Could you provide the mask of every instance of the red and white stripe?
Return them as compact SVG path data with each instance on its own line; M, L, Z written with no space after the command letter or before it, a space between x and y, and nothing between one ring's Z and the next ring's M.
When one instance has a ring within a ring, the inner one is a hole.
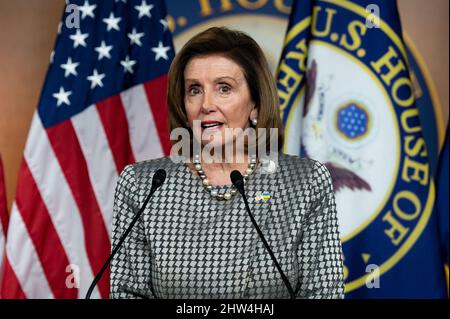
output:
M1 285L1 280L5 262L4 257L5 242L7 229L8 225L9 216L7 211L6 192L6 187L1 156L0 157L0 287ZM1 297L1 290L0 292L0 299Z
M34 116L25 149L23 161L20 169L16 197L11 213L6 244L6 255L3 280L0 290L3 298L83 298L94 277L109 255L115 184L123 167L131 162L160 157L169 153L169 138L167 112L165 96L166 75L145 84L136 86L87 108L67 121L45 129L37 112ZM93 298L107 298L109 294L109 270L99 283L93 293Z

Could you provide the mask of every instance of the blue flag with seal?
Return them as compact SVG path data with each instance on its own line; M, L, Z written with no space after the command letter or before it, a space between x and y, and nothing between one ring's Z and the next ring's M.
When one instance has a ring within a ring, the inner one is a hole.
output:
M318 160L326 165L332 175L344 254L344 268L346 298L446 298L446 293L437 218L434 212L435 188L412 83L408 69L408 61L396 2L391 0L325 0L300 0L294 1L277 75L277 83L280 100L280 110L285 128L286 141L284 147L285 153L298 154Z
M447 287L447 293L449 286L449 213L450 215L449 208L449 132L447 127L443 148L440 153L439 164L436 176L437 195L436 200L436 206L439 222L439 227L442 251L442 256L446 275Z

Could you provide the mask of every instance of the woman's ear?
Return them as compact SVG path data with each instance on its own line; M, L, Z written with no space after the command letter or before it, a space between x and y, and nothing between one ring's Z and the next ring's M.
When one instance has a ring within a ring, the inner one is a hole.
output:
M250 125L254 127L256 127L258 123L258 112L256 107L253 107L252 111L251 111L249 116L249 120L251 124Z
M252 110L250 114L250 120L252 120L258 117L258 111L256 105L253 104L253 106Z

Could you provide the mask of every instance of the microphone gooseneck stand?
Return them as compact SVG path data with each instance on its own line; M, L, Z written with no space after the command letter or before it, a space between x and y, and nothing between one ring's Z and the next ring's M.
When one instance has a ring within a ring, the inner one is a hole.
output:
M262 241L264 245L275 265L289 293L291 299L295 299L295 293L287 277L281 268L272 250L266 240L261 230L256 222L248 204L248 202L245 194L243 177L241 173L237 170L231 171L230 177L233 184L238 190L242 196L245 204L246 209L253 225Z
M86 295L85 299L90 299L93 290L96 285L109 265L112 259L121 247L124 241L137 221L140 217L145 209L148 202L156 190L164 183L166 176L166 170L160 169L154 173L152 181L152 186L149 194L138 212L135 216L130 224L126 230L122 235L117 244L114 248L111 254L104 264L103 266L94 279L89 288Z

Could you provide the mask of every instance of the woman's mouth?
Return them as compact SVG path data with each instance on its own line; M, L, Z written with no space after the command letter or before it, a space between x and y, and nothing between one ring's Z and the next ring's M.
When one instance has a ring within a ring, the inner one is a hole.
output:
M223 124L222 122L216 121L203 121L202 120L201 125L202 130L206 130L211 131L216 130L220 130Z

